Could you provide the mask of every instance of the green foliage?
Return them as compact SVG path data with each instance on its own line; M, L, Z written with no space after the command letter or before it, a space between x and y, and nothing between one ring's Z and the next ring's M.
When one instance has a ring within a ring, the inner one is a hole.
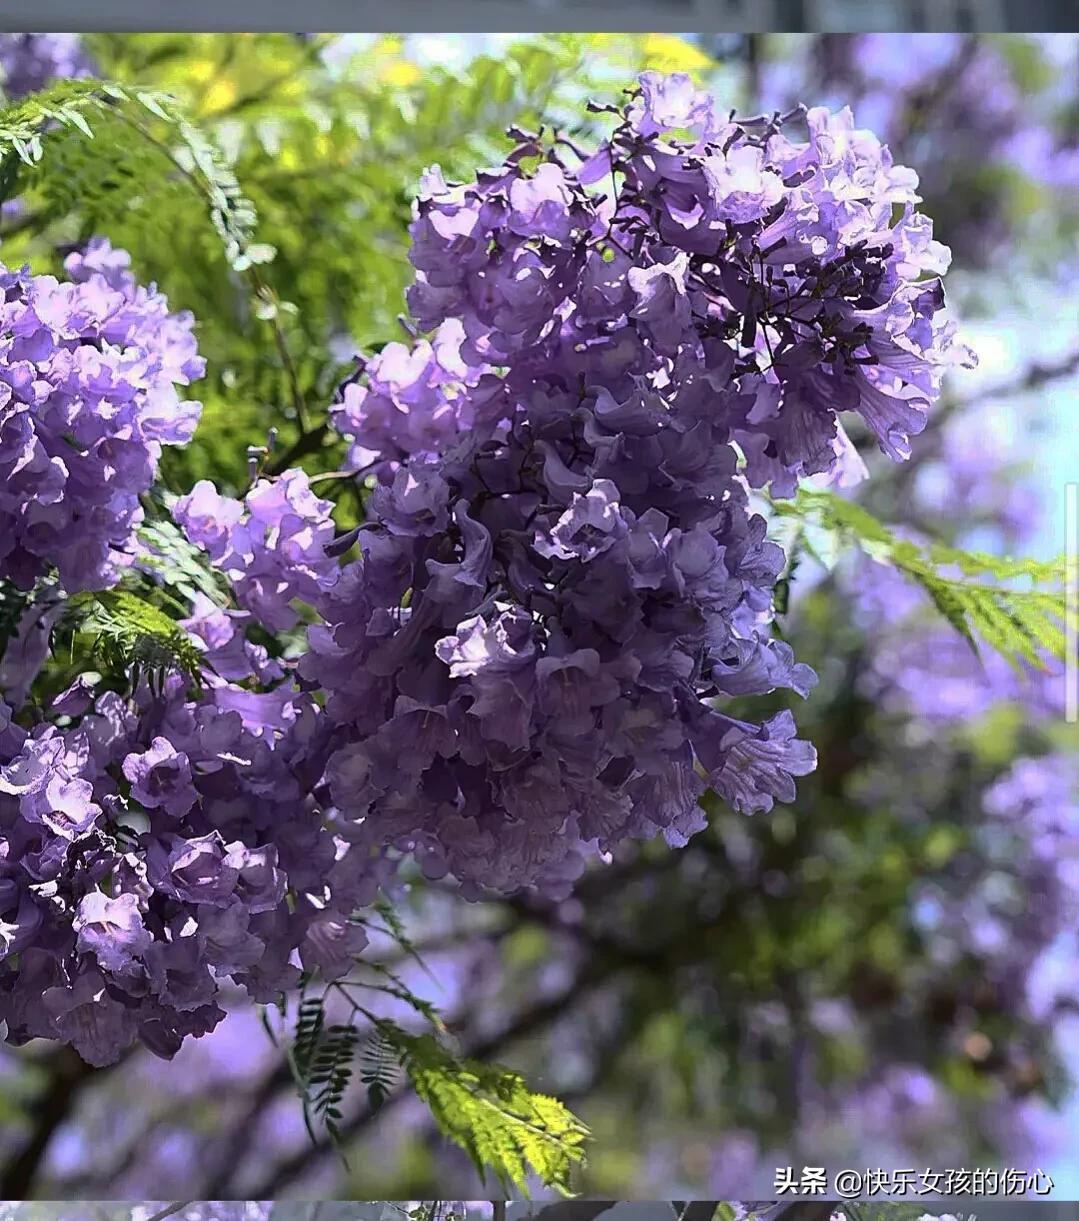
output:
M179 184L201 195L230 267L240 272L273 256L271 249L253 244L256 215L234 176L208 138L190 122L174 99L163 91L96 80L61 81L0 111L0 183L7 198L15 185L28 189L34 202L44 205L46 216L59 216L77 210L85 226L104 226L133 207L159 207L155 193ZM175 150L154 129L163 126L176 144ZM33 181L22 181L28 169L35 171Z
M393 1047L381 1030L375 1030L366 1042L363 1049L361 1079L367 1090L368 1100L372 1109L378 1109L398 1085L400 1062Z
M351 1081L352 1065L360 1039L360 1032L349 1024L340 1024L329 1027L319 1041L310 1065L307 1080L310 1103L316 1116L322 1119L330 1136L337 1142L340 1136L338 1124L342 1116L341 1107L345 1093Z
M428 1107L441 1132L467 1152L481 1175L490 1169L502 1185L526 1190L529 1172L538 1175L544 1184L568 1195L573 1167L582 1162L589 1130L557 1099L531 1091L519 1074L503 1066L456 1058L444 1044L430 1034L412 1035L391 1022L381 1021L376 1027L398 1056L413 1088Z
M36 270L58 270L66 243L99 231L130 252L139 278L158 281L174 307L193 309L210 369L198 392L206 405L196 443L164 457L166 478L177 491L206 476L233 493L248 483L246 448L277 428L284 454L299 439L305 411L317 425L350 351L393 338L406 284L409 204L420 170L437 161L451 179L502 157L505 125L559 124L584 141L579 101L644 65L704 71L709 59L672 37L591 35L533 39L458 71L412 65L395 38L380 39L341 70L329 70L319 57L326 41L275 35L93 35L92 50L104 74L126 83L69 82L0 112L0 195L19 191L28 209L3 232L5 262L32 255ZM916 954L900 920L914 878L943 869L966 845L962 826L903 826L892 806L865 811L842 773L865 763L868 710L855 704L847 722L822 698L803 712L826 767L806 784L805 819L783 811L756 823L767 876L792 879L787 896L735 890L723 839L699 837L693 850L716 852L719 886L697 903L682 880L663 904L650 891L637 905L649 915L644 933L624 940L651 945L669 922L672 968L692 940L710 946L707 974L724 979L724 1007L734 1013L775 995L777 980L811 978L825 997L903 978ZM346 1093L357 1076L372 1111L399 1094L407 1081L425 1099L442 1131L505 1182L523 1186L529 1169L565 1192L588 1132L559 1102L531 1092L517 1072L457 1057L438 1033L414 1034L367 1014L366 1027L328 1019L324 998L302 997L289 1057L312 1133L317 1122L340 1145ZM1022 661L1061 651L1059 565L1009 561L901 538L864 510L827 493L807 492L775 509L793 525L798 546L828 563L850 541L914 579L960 632ZM618 1010L630 1026L615 1076L626 1094L614 1098L612 1144L631 1149L626 1122L632 1105L669 1128L673 1116L692 1110L700 1096L722 1101L724 1124L755 1126L754 1097L781 1097L781 1088L750 1055L721 1077L715 1052L733 1045L721 1022L738 1023L711 1002L688 1019L650 972ZM161 519L139 530L157 582L77 601L78 639L109 671L180 670L197 677L199 654L172 617L172 596L187 604L199 592L224 605L226 592L174 525ZM440 1032L438 1013L387 968L367 963L378 982L366 985L405 1003ZM542 932L504 942L522 960L505 973L506 999L516 1003ZM834 1076L857 1076L873 1048L839 1042L822 1063ZM0 643L31 597L0 588ZM405 955L420 961L392 906L376 910ZM340 466L330 443L297 455L313 471ZM835 605L822 598L822 636L835 659ZM714 823L737 845L745 820L719 815ZM635 1040L633 1010L665 1010ZM844 1206L852 1221L882 1217L881 1206ZM968 787L958 775L947 808L953 816ZM1013 749L1012 733L988 761L998 768Z
M1064 562L1004 558L933 542L922 544L898 536L860 505L829 492L801 489L793 501L777 501L772 505L778 515L794 518L843 542L855 543L875 560L893 566L921 586L939 612L977 650L979 639L1019 667L1023 663L1044 668L1045 655L1063 659L1065 648ZM802 533L801 544L820 558L820 547Z
M131 253L138 277L159 283L174 307L193 310L209 372L197 391L205 406L196 444L166 454L162 464L169 487L183 492L198 478L213 478L227 493L242 490L247 481L245 449L276 427L285 453L302 433L302 414L318 424L353 353L395 337L410 271L407 253L411 201L422 169L435 162L458 179L500 159L509 148L505 127L557 123L579 136L585 95L618 82L644 63L701 70L710 60L686 41L669 36L585 35L526 37L499 56L481 56L461 70L411 63L399 37L384 36L336 67L322 58L331 37L303 39L287 34L96 34L87 43L102 76L122 81L125 94L152 100L170 115L186 113L212 151L211 175L226 196L238 180L248 205L230 213L245 218L247 256L275 254L272 263L237 274L222 255L221 239L207 220L209 200L203 190L196 197L182 167L198 168L209 154L186 149L194 134L160 119L139 102L117 108L82 103L95 139L62 123L48 131L48 156L19 182L30 212L0 232L8 263L29 257L37 270L59 270L63 244L100 232ZM313 471L339 468L342 447L323 434L297 460ZM102 87L92 81L59 86L60 100ZM120 115L145 126L157 143L136 136Z
M138 530L138 537L141 544L140 564L151 572L161 584L189 603L201 593L217 605L224 606L229 596L225 580L219 572L210 568L204 553L189 541L181 529L168 516L145 522Z
M568 1194L571 1169L583 1161L588 1131L558 1100L531 1091L520 1074L499 1065L487 1065L456 1055L443 1040L447 1030L437 1009L414 991L384 963L365 957L347 979L334 982L318 997L301 992L288 1059L312 1140L319 1125L340 1152L347 1134L342 1127L346 1095L357 1074L366 1091L368 1111L375 1112L407 1083L426 1104L440 1132L466 1151L482 1176L490 1170L502 1185L527 1190L529 1173L537 1175L546 1186ZM428 1026L426 1033L415 1034L373 1012L355 997L364 988L408 1005ZM375 906L382 923L364 921L395 943L404 955L424 965L392 907L382 901ZM330 1001L346 1006L343 1020L332 1021L326 1008Z
M307 1080L316 1050L325 1028L325 1013L322 997L305 997L299 1002L291 1055L294 1069L301 1083Z
M358 1062L360 1082L366 1087L368 1107L373 1112L400 1091L403 1077L427 1106L440 1132L466 1151L481 1175L492 1172L502 1186L527 1191L529 1174L537 1175L546 1186L569 1195L571 1171L583 1161L588 1130L559 1100L531 1091L521 1074L497 1064L486 1064L456 1055L436 1033L415 1034L352 1001L348 1020L330 1024L325 996L301 998L288 1060L304 1107L305 1121L313 1141L318 1121L338 1150L342 1147L343 1106ZM438 1030L442 1024L427 1003L414 1006L429 1016ZM408 991L374 985L402 1000ZM330 986L344 997L349 996L348 984ZM366 1020L366 1034L354 1023L358 1015Z
M145 675L155 686L169 673L182 673L197 687L207 664L197 642L177 621L190 613L193 599L202 594L219 607L229 605L229 592L222 576L210 569L205 554L192 545L169 517L151 517L138 527L138 564L126 573L120 588L65 596L54 574L44 576L29 590L20 590L8 582L0 582L0 658L28 609L37 608L42 626L50 629L49 654L34 686L34 700L41 706L80 675L92 673L114 690L129 693ZM50 611L62 605L57 617Z
M131 590L116 589L79 595L71 599L68 608L69 628L74 635L81 635L90 641L92 653L107 671L117 674L130 674L134 684L142 673L159 682L167 672L183 672L194 682L198 681L202 660L201 654L191 638L178 623L157 606Z
M314 1141L314 1119L320 1119L335 1145L339 1140L339 1123L344 1095L351 1081L352 1065L360 1034L351 1024L327 1025L323 997L303 997L298 1008L294 1038L290 1054L290 1067L301 1095L305 1122L309 1133Z
M24 590L7 581L0 581L0 657L9 639L16 633L22 615L34 601L34 590Z

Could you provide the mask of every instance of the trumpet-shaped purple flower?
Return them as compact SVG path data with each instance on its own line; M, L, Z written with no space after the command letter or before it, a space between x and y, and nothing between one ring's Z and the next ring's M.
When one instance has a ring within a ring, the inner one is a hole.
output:
M199 418L200 404L181 400L177 389L202 376L204 364L197 354L190 314L170 315L165 298L153 288L141 288L106 241L98 240L68 261L69 281L0 269L4 298L0 305L0 577L26 589L49 568L56 568L67 591L107 588L132 561L133 533L143 516L138 497L153 484L162 445L186 445Z
M315 496L303 471L291 470L275 480L260 480L241 502L218 494L210 481L200 481L191 492L176 502L173 515L192 541L206 549L214 562L230 579L238 602L266 627L277 631L294 626L298 618L291 604L296 599L315 602L323 586L335 578L337 562L325 552L334 535L330 503Z
M745 814L788 801L815 758L786 710L757 723L727 715L730 698L811 689L815 676L769 633L774 591L786 558L749 502L752 486L788 494L801 476L854 466L839 415L858 412L888 457L904 458L957 352L937 276L948 260L917 208L916 178L844 112L810 111L802 126L729 120L685 78L645 74L602 150L575 170L560 153L527 141L500 167L463 186L426 175L413 222L411 312L430 338L386 347L341 389L332 417L378 478L361 527L342 538L302 470L258 480L241 502L202 481L173 506L175 519L228 582L238 610L198 601L186 623L207 663L197 691L180 674L123 696L71 688L56 706L66 721L23 731L0 704L0 1011L12 1041L59 1036L100 1064L137 1039L164 1057L217 1025L226 980L269 1004L311 970L343 974L366 940L354 917L408 853L430 878L452 875L468 894L534 887L565 895L588 860L636 837L683 844L705 824L700 798L709 786ZM70 283L7 273L0 341L0 576L26 584L54 565L68 591L109 583L125 561L161 445L186 441L198 410L180 403L174 388L202 372L186 318L172 318L158 294L135 287L122 254L95 242L69 261ZM246 639L249 625L273 634L297 627L302 602L313 620L299 663Z
M147 751L129 754L122 764L123 775L131 782L131 796L148 810L161 809L171 817L178 818L188 812L196 800L197 794L192 784L189 760L185 752L177 752L165 737L155 737Z
M153 939L144 924L136 894L127 893L112 899L98 890L86 895L80 903L73 922L73 927L77 935L76 946L78 950L92 952L102 968L115 973L124 973L149 949Z

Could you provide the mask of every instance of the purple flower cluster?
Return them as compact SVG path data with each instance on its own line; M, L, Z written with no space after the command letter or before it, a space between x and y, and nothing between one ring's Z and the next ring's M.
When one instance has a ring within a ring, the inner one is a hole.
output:
M1057 99L1051 87L1021 85L1003 42L956 33L868 34L826 35L803 39L801 64L796 54L765 65L760 84L765 105L787 106L796 95L823 101L840 98L898 154L917 162L929 208L958 256L969 262L1003 247L1020 211L1009 199L1009 182L1022 174L1049 192L1052 210L1074 214L1073 194L1079 177L1079 151L1067 121L1057 122L1054 109L1066 110L1068 99ZM1066 78L1075 68L1076 47L1060 36L1054 49L1063 61L1048 68ZM1032 42L1025 58L1038 58L1039 48Z
M313 599L336 575L336 562L324 554L333 532L326 503L313 496L301 471L259 482L242 503L217 496L201 484L177 505L178 517L230 578L240 609L223 609L201 595L183 626L205 656L201 688L193 694L180 674L169 677L159 692L142 683L129 701L79 680L49 708L66 726L40 722L30 732L13 722L8 704L0 705L0 1017L13 1043L36 1037L63 1039L91 1063L110 1063L136 1038L161 1056L173 1055L186 1036L206 1034L224 1017L220 990L230 980L259 1002L271 1002L296 984L303 969L331 979L347 971L367 940L352 914L373 900L381 878L377 855L335 839L316 796L325 767L325 725L313 696L299 690L282 663L245 635L252 623L276 631L295 625L293 598ZM22 628L9 667L19 679L20 697L41 660L36 638Z
M83 77L92 74L91 62L81 44L81 36L74 33L0 33L0 86L9 100L14 100L44 88L56 78Z
M948 260L917 208L916 178L843 112L810 111L799 133L768 121L728 122L685 77L646 74L594 157L525 138L503 167L462 188L427 174L413 226L411 310L430 339L386 348L343 389L334 417L354 443L354 459L379 470L362 526L342 539L302 471L258 481L241 502L202 482L174 506L175 519L229 582L234 608L200 598L185 626L205 655L201 688L176 675L125 698L80 681L51 704L50 721L0 719L0 1017L11 1041L60 1037L100 1064L137 1039L164 1056L217 1023L226 979L271 1002L308 970L332 979L348 970L367 937L356 916L405 853L432 878L452 874L469 893L537 887L564 894L587 857L656 834L679 845L705 824L699 799L707 787L747 814L790 799L816 759L786 710L757 723L724 712L728 700L788 688L805 696L816 678L771 631L773 589L786 559L749 503L752 487L787 495L801 476L834 471L851 457L839 413L858 412L889 457L904 458L956 352L937 274ZM169 315L162 297L134 286L121 254L98 242L69 261L72 283L8 274L2 379L10 392L0 415L0 576L28 585L52 564L69 592L115 581L162 443L184 443L199 413L175 388L201 372L188 318ZM23 624L17 637L20 699L41 651ZM298 663L286 637L313 617Z
M748 506L748 486L789 494L801 476L834 470L849 448L838 413L858 412L890 458L905 458L956 352L937 277L949 260L917 206L917 179L843 112L809 111L803 141L777 123L728 121L686 77L645 74L604 147L573 169L567 153L525 138L504 165L467 186L448 185L436 169L425 178L412 229L412 315L436 340L384 351L345 393L336 418L365 458L383 461L354 560L317 605L326 625L313 628L301 674L328 693L327 716L347 737L332 754L327 775L341 836L413 852L432 877L451 873L471 888L564 887L586 853L658 833L679 844L703 824L697 798L710 785L739 811L765 810L794 796L794 778L813 768L813 748L797 739L789 712L758 725L730 719L717 705L726 697L791 688L804 695L815 679L768 630L773 588L785 558Z
M131 537L142 515L138 497L153 484L162 444L186 444L198 422L200 403L181 400L177 389L202 376L204 363L197 353L191 316L169 314L166 298L153 288L139 287L127 269L128 257L100 238L67 260L68 280L0 269L0 473L0 578L25 588L54 566L68 592L108 587L131 560Z
M208 674L209 688L191 700L181 678L170 678L159 696L143 688L133 704L111 692L91 704L81 691L59 697L55 711L73 716L70 728L42 724L28 732L12 722L8 705L0 705L0 1018L12 1043L39 1037L68 1041L90 1063L109 1063L136 1038L164 1057L175 1053L185 1036L205 1034L221 1020L220 987L229 978L259 1001L270 1002L298 982L300 966L331 978L345 970L366 941L363 928L350 922L351 912L373 898L378 878L351 871L346 888L339 880L346 846L333 843L312 795L323 766L315 702L288 682L262 692ZM232 623L226 612L209 611L197 626L212 659L228 655L239 680L238 650L229 648ZM274 669L256 655L251 658L265 677Z
M172 514L190 538L206 550L215 566L228 577L237 602L268 630L279 631L293 627L299 619L291 604L295 600L316 603L322 590L336 580L337 563L325 550L334 538L334 526L330 514L333 504L315 497L304 472L291 469L275 480L260 480L242 502L220 495L209 480L197 483L191 493L177 501Z
M363 383L358 374L341 389L340 401L330 409L335 427L343 434L364 439L352 446L348 459L356 470L387 460L394 461L413 454L441 452L471 426L472 400L461 396L466 385L473 389L486 376L483 368L471 368L460 356L464 333L457 319L449 319L438 328L432 340L418 340L411 348L399 342L389 343L362 365ZM487 373L486 384L497 390L497 380Z

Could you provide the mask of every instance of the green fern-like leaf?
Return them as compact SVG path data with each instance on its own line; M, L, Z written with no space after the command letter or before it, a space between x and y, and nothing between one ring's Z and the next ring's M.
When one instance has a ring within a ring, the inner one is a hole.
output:
M188 120L174 98L161 91L97 80L65 80L0 110L0 193L7 198L17 186L30 190L48 216L61 216L76 209L85 222L96 226L139 205L147 209L156 193L180 190L199 195L233 269L241 272L272 257L274 250L253 241L257 215L227 164L207 137Z
M367 1090L368 1100L373 1109L378 1109L397 1086L400 1074L400 1062L393 1046L385 1037L381 1031L375 1030L365 1044L361 1057L362 1068L361 1079Z
M301 1083L306 1084L310 1078L310 1069L317 1046L325 1026L325 1013L322 998L303 998L299 1004L292 1048L292 1063Z
M404 923L389 901L379 898L374 905L376 911L383 922L384 928L405 954L415 962L430 978L434 978L427 964L408 935Z
M774 502L774 512L858 544L872 558L895 567L921 586L942 616L977 650L979 640L1018 666L1044 667L1046 656L1063 659L1065 652L1064 560L1044 561L993 556L937 543L920 544L897 536L864 508L829 492L800 489L795 500Z
M137 562L158 581L187 602L193 601L197 594L202 594L221 607L228 602L228 588L222 576L212 569L204 552L189 541L183 532L170 518L162 518L144 523L138 530L138 537L142 547Z
M23 590L6 581L0 581L0 658L3 653L9 639L16 634L21 620L26 610L36 602L35 589Z
M195 682L200 678L201 654L190 635L162 610L130 590L116 589L75 596L69 604L73 630L90 638L94 652L108 671L123 673L133 671L159 678L169 672L182 672Z
M339 1122L342 1116L341 1105L352 1078L353 1064L360 1039L360 1032L352 1025L335 1025L326 1030L311 1063L309 1081L313 1111L322 1121L328 1133L336 1143L339 1138Z
M390 1022L376 1023L381 1036L394 1048L417 1095L426 1103L440 1131L466 1151L482 1176L490 1170L503 1186L527 1191L529 1173L535 1173L547 1186L569 1195L571 1170L582 1161L589 1130L557 1099L531 1091L520 1075L499 1065L458 1058L434 1036L409 1034Z

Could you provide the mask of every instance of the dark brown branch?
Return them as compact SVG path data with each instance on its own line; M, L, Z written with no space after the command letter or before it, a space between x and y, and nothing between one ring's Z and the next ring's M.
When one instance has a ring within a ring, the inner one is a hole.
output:
M98 1080L106 1070L87 1065L72 1048L64 1047L51 1055L46 1062L47 1082L36 1103L29 1135L25 1143L0 1171L0 1199L19 1200L32 1198L43 1158L55 1132L71 1115L80 1094L91 1080Z
M702 1201L687 1202L679 1211L678 1221L711 1221L719 1205L719 1201Z
M190 1205L194 1201L181 1201L168 1205L163 1209L153 1214L147 1221L162 1221L180 1211Z
M202 1196L212 1199L228 1193L236 1168L242 1161L255 1134L258 1118L278 1094L288 1089L296 1089L287 1061L282 1060L265 1076L257 1088L248 1098L247 1104L225 1138L216 1132L207 1143L207 1149L203 1159L208 1168L207 1176L203 1179ZM474 940L487 939L494 945L505 939L513 929L512 923L502 927L485 930L455 930L449 933L441 933L416 943L415 948L420 954L449 947L457 947L467 936ZM409 956L405 951L378 960L392 967Z
M601 1200L565 1200L546 1206L533 1216L532 1221L591 1221L614 1206L617 1201Z
M1079 348L1056 361L1044 362L1034 361L1018 378L995 387L991 386L978 394L960 401L959 406L964 406L986 400L1008 397L1038 388L1050 382L1079 372Z
M323 421L301 434L289 448L276 456L266 467L266 475L278 475L290 467L300 458L318 451L322 446L328 432L328 423Z

